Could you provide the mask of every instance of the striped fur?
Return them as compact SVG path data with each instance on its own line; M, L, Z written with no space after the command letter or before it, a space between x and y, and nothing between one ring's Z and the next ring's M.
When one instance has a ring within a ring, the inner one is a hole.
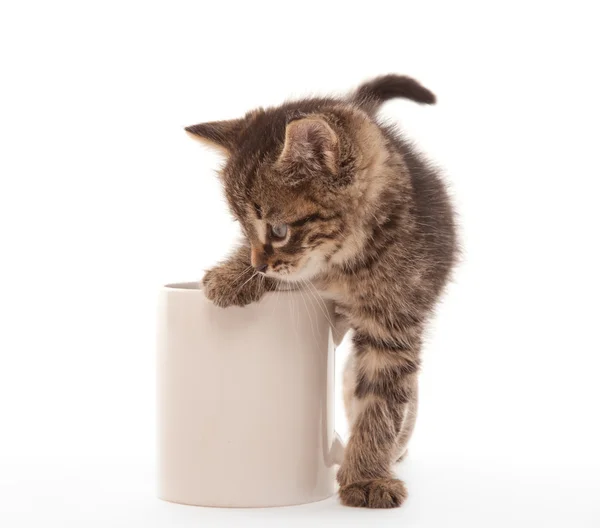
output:
M228 159L220 174L231 210L244 230L244 244L229 259L206 274L203 285L208 296L220 306L243 305L258 299L264 292L282 286L303 287L309 279L318 290L332 298L345 325L353 329L353 353L344 374L344 398L351 426L351 435L338 476L341 500L345 505L378 508L398 507L407 496L403 483L393 477L392 464L404 454L416 419L418 377L423 331L454 265L456 253L454 216L444 185L436 173L394 128L380 124L375 113L385 100L403 96L422 103L434 103L435 95L408 77L389 75L367 82L346 98L315 98L289 102L277 108L258 109L237 120L196 125L187 131L225 151ZM288 226L285 238L274 236L273 226Z

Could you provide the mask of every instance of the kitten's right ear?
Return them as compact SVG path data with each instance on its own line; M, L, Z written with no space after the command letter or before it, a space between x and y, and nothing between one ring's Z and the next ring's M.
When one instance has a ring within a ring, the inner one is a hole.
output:
M339 143L338 136L324 118L318 115L310 115L291 120L287 123L283 149L276 163L276 167L285 174L288 182L298 183L305 178L319 176L331 179L337 175L339 158Z
M208 122L186 127L185 131L189 133L191 137L204 143L212 147L215 147L229 153L235 148L239 134L242 130L243 122L242 118L232 120Z

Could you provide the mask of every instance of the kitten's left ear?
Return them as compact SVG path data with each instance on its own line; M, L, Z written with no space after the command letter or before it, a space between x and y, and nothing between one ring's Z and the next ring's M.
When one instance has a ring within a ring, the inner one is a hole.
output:
M202 141L210 146L218 148L228 153L234 149L237 142L238 136L243 127L243 119L234 119L236 120L219 121L209 122L186 127L185 130L195 139Z
M337 175L339 166L339 142L337 134L325 120L318 116L309 116L297 119L288 123L286 128L284 148L276 164L279 169L286 173L292 183L296 183L303 178L309 176L315 176L319 174Z

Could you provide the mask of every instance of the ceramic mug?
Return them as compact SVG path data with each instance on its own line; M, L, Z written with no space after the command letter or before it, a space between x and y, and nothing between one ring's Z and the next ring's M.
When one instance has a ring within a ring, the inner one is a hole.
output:
M228 507L266 507L307 503L322 500L334 494L336 465L341 461L343 447L334 429L334 345L330 321L334 320L332 306L309 292L287 292L267 293L259 302L243 307L218 308L206 298L197 282L166 285L160 294L158 349L158 418L159 498L169 501L193 505Z

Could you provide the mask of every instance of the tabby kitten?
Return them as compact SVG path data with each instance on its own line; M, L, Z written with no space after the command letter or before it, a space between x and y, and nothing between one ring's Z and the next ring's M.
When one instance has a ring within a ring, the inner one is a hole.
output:
M352 431L338 475L342 504L374 508L400 507L407 495L404 483L393 476L392 465L403 456L415 422L417 402L417 383L423 330L446 283L456 258L455 219L444 185L436 173L392 127L381 124L375 116L383 101L400 97L427 104L435 103L435 95L411 78L389 74L366 83L345 98L313 98L284 103L281 107L255 110L236 120L205 123L186 128L192 135L226 152L227 160L221 174L229 206L242 227L247 242L223 263L207 272L203 280L206 295L219 306L244 305L258 300L265 292L284 282L289 286L307 279L336 303L336 309L353 330L353 351L344 375L345 403Z

